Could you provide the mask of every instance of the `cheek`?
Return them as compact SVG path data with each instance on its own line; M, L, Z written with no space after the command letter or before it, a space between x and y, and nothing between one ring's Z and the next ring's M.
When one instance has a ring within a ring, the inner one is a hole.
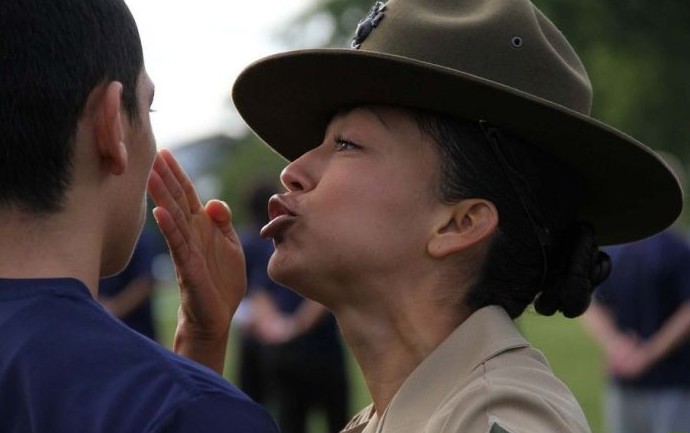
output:
M330 196L330 202L324 208L324 217L319 221L322 225L320 233L325 237L322 242L343 245L342 253L348 252L353 254L394 255L401 253L400 249L409 249L418 250L421 246L414 246L425 240L425 217L429 198L419 186L406 184L405 179L390 177L360 184L350 184L349 188L339 190Z

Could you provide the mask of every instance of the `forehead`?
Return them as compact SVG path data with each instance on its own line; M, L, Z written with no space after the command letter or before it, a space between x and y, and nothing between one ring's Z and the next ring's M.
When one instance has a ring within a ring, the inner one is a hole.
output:
M360 122L375 123L392 133L398 132L401 130L405 130L409 131L415 129L421 134L415 115L413 111L401 107L382 105L363 105L352 108L341 110L333 117L331 124L344 121L351 122Z

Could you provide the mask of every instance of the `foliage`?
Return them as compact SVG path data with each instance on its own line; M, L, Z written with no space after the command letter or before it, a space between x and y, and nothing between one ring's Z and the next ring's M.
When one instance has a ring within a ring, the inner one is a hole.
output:
M328 32L319 38L323 46L334 47L349 47L355 30L360 19L364 17L373 4L374 0L314 0L313 4L301 15L297 17L294 23L289 23L282 36L295 45L301 38L300 29L310 28L309 23L325 20L330 25L324 29L323 25L320 30Z
M604 0L583 0L576 2L561 0L535 0L536 4L556 23L572 42L588 69L594 86L594 116L628 133L654 148L672 152L685 161L690 160L690 147L688 141L688 116L690 112L690 87L685 82L690 73L690 34L686 30L687 21L690 16L690 4L673 0Z

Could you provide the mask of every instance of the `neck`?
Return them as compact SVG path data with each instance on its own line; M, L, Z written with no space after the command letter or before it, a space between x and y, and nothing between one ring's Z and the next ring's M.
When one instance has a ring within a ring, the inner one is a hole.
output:
M9 278L55 278L66 277L75 278L83 282L95 298L97 294L100 253L95 230L88 230L96 225L87 218L75 219L63 213L47 216L39 216L23 212L2 210L0 216L0 277Z
M430 292L416 287L414 291L396 290L400 294L392 304L389 298L386 303L366 302L367 308L363 310L361 302L356 307L340 309L334 312L337 318L345 340L356 358L372 396L373 403L377 413L382 415L407 378L423 360L433 352L457 326L470 315L454 302L434 302L433 297L425 296Z

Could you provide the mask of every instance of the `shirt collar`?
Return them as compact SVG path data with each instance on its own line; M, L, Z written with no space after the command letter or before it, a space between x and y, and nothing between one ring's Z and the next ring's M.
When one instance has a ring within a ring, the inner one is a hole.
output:
M500 306L489 306L477 310L447 337L412 373L405 381L394 397L385 415L383 432L420 432L420 421L425 424L448 393L478 366L498 354L510 349L529 345L508 315Z
M93 300L93 297L87 287L79 280L72 278L45 278L27 279L5 278L0 278L0 301L10 300L44 295L48 295Z

